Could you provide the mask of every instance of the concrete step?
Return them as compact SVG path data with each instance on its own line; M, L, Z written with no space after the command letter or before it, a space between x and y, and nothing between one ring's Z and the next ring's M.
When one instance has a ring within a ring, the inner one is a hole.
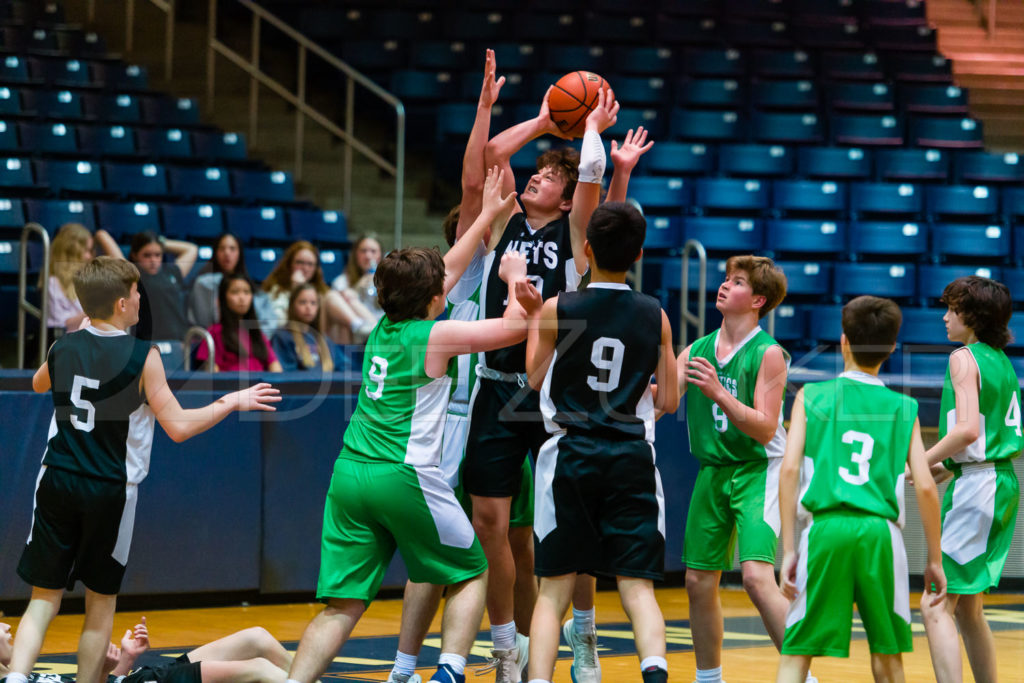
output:
M979 74L966 74L962 73L956 75L954 80L959 86L967 88L984 88L1017 91L1024 90L1024 82L1021 82L1022 79L1001 75Z
M973 88L968 91L968 99L971 107L980 106L1013 106L1024 107L1024 91L1007 90L1001 89Z
M1017 61L1005 59L983 60L972 61L956 60L951 67L954 75L964 74L1012 77L1016 78L1024 76L1024 61Z
M984 121L983 129L986 136L990 135L998 137L1024 135L1024 120L1019 118L1013 119L1005 119L995 118Z
M1024 108L1020 105L972 105L970 108L970 115L976 119L982 120L987 127L991 121L1000 120L1014 120L1024 123Z

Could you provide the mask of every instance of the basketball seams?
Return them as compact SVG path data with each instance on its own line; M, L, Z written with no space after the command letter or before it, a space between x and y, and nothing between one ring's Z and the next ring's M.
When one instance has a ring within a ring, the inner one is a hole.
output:
M548 100L549 110L552 119L563 133L579 138L583 134L578 128L596 106L601 88L607 87L607 82L600 75L584 70L578 70L562 76L553 86L552 96ZM572 120L568 118L576 112L580 114ZM590 86L592 82L597 87L592 90ZM581 95L575 92L581 90Z

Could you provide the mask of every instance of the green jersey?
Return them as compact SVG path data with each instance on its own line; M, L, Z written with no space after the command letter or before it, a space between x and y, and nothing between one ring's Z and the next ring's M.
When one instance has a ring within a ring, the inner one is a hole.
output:
M947 468L954 463L981 462L1011 459L1019 455L1024 445L1022 436L1019 383L1012 366L1005 353L982 342L976 342L965 347L977 365L979 381L979 406L980 418L978 438L961 452L946 461ZM948 366L941 398L939 433L941 439L957 422L955 397Z
M447 376L437 379L427 376L424 365L429 336L435 321L411 320L393 323L385 315L368 338L363 365L363 380L355 412L345 433L342 457L365 461L397 462L422 467L439 465L444 422L450 393L451 377Z
M801 476L801 505L812 513L842 510L858 511L886 518L902 526L904 513L904 475L913 429L918 413L918 401L887 388L877 377L861 372L844 372L837 379L804 385L804 403L806 415L805 459Z
M733 424L723 410L694 387L686 391L686 416L690 450L702 465L724 465L782 456L785 448L785 431L782 425L783 414L780 408L778 429L768 445L764 445L745 434ZM779 344L758 326L724 359L718 361L717 352L719 330L697 340L690 347L689 358L704 357L717 369L720 382L735 397L746 406L753 406L758 373L766 350Z

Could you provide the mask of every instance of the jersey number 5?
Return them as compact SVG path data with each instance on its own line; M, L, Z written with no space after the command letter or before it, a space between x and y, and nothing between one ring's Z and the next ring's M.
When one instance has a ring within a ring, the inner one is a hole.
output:
M81 393L83 388L98 389L100 385L99 380L93 379L78 375L74 375L71 396L71 401L74 406L79 409L85 411L85 420L80 419L78 415L72 413L70 417L70 422L76 429L86 432L90 432L94 429L95 423L95 406L89 401L82 398Z
M367 374L370 381L376 383L376 388L372 390L367 386L365 390L368 397L373 400L381 399L384 388L384 383L387 373L388 361L384 358L374 355L371 359L371 367Z
M851 461L857 465L857 469L854 474L846 467L839 467L839 475L845 481L853 485L861 486L869 481L869 468L875 442L871 435L853 430L849 430L842 435L843 443L852 445L856 443L861 444L861 448L853 452Z
M620 380L625 347L621 340L607 337L602 337L593 342L591 357L591 361L595 368L608 371L607 379L601 382L598 376L591 375L587 377L587 384L593 391L606 392L612 391L618 387ZM611 349L611 358L606 358L606 349Z
M1022 436L1021 421L1021 412L1018 395L1018 391L1014 391L1004 421L1005 425L1014 428L1015 433L1018 437Z

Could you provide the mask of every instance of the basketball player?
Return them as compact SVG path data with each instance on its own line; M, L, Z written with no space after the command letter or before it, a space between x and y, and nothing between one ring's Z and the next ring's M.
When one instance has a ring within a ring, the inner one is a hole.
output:
M625 284L626 271L641 257L646 221L634 206L618 202L604 204L594 211L588 227L585 248L592 280L583 292L562 292L544 303L539 326L530 326L526 359L531 385L538 389L546 427L551 436L538 455L535 523L537 572L541 588L532 623L531 683L550 682L553 676L561 621L573 594L577 573L600 573L616 577L624 609L632 622L644 683L667 682L664 621L654 595L653 580L662 578L664 563L664 518L663 495L654 457L654 411L675 412L679 401L671 327L655 298L634 292ZM651 376L657 376L659 391L651 392Z
M110 638L115 605L129 553L138 488L148 471L155 419L172 439L178 443L211 428L235 410L273 410L279 391L264 383L227 395L202 408L183 410L169 389L158 350L125 332L139 320L138 268L124 260L99 256L85 265L74 277L75 290L91 323L86 329L59 338L32 379L35 392L52 392L55 410L36 490L32 529L18 565L18 575L33 587L31 599L18 627L18 638L12 654L8 683L24 683L36 660L49 624L59 609L63 591L81 580L85 587L85 616L78 652L78 680L82 683L100 683L104 651Z
M887 299L861 295L843 307L841 349L846 370L835 380L806 384L796 396L780 477L779 492L784 555L779 582L783 594L793 601L788 612L777 683L804 682L813 656L848 657L852 623L851 608L854 601L868 637L874 681L903 682L902 653L912 651L911 618L906 554L902 536L904 477L907 466L914 477L917 500L928 548L928 563L925 569L925 599L932 605L941 604L946 589L939 546L940 529L937 491L929 471L920 432L917 400L886 388L878 377L879 368L895 346L902 318L898 305ZM809 514L801 532L796 527L797 503Z
M965 345L951 354L941 397L939 440L928 452L928 461L944 480L953 474L942 504L942 561L948 581L947 614L955 616L975 681L996 681L996 644L983 612L983 595L998 584L1012 539L1018 507L1019 487L1012 463L1023 448L1018 378L1003 349L1012 340L1008 327L1012 312L1012 298L1006 285L976 275L955 279L944 290L942 301L948 308L944 318L949 340ZM962 666L956 628L939 614L922 606L935 671L949 680L960 680Z
M718 290L716 305L724 316L721 328L698 340L680 354L678 366L681 393L686 393L687 383L697 387L687 397L686 416L691 452L700 464L687 516L684 543L684 557L698 683L720 683L723 619L718 589L721 572L731 568L737 535L744 588L759 611L768 632L777 648L782 642L787 604L776 587L774 562L779 524L777 501L779 466L785 443L782 413L789 355L757 323L786 296L786 277L768 257L734 256L727 261L725 281Z

